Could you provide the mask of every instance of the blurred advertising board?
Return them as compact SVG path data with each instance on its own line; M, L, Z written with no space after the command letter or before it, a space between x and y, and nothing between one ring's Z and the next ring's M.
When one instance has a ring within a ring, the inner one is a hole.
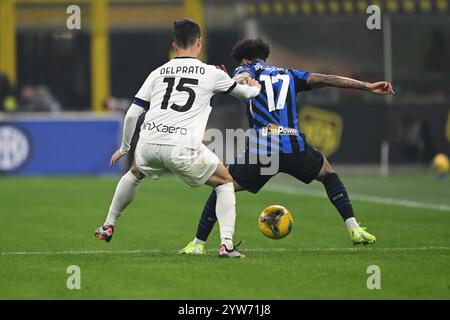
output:
M117 174L120 170L120 166L109 168L109 159L112 154L119 146L122 124L122 117L118 115L99 116L92 113L80 113L38 114L24 113L0 117L0 173L8 175L12 174L19 175L84 175Z

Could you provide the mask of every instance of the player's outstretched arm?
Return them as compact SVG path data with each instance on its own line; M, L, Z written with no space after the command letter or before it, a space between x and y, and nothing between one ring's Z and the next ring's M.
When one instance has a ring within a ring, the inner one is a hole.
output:
M374 94L389 95L395 94L391 83L385 81L373 82L373 83L361 81L350 78L333 75L328 75L316 73L312 73L308 78L306 82L311 88L329 87L346 88L363 90L368 91Z
M121 158L127 153L129 152L132 138L135 131L137 122L140 115L145 112L144 108L134 104L132 104L128 110L124 120L122 141L121 146L112 156L110 162L110 166L114 166L117 161Z
M245 84L241 84L236 82L236 86L230 91L230 95L242 100L245 100L253 98L259 95L261 89L261 85L256 80L248 78L249 79L245 81Z
M216 67L216 81L214 89L214 93L224 93L229 94L241 100L245 100L253 98L260 94L261 86L257 81L250 78L241 81L238 79L231 79L228 74L224 70L225 69L220 67Z

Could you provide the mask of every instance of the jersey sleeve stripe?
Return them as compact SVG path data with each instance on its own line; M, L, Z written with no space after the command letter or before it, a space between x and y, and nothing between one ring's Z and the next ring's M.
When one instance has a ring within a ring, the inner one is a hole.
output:
M150 102L144 100L137 97L135 97L132 103L143 108L146 111L148 111L150 106Z
M225 92L224 93L224 94L228 94L237 86L237 82L234 82L233 85L231 85L229 89Z

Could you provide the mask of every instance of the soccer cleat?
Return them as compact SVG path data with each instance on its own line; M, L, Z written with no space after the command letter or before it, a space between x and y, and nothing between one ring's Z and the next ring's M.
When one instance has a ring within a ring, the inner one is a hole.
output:
M100 240L107 241L105 242L110 242L112 238L114 232L114 228L113 226L105 225L100 227L95 230L95 237L96 237Z
M206 253L205 244L201 243L196 244L195 245L193 241L191 241L182 249L178 251L178 254L198 255L205 255Z
M376 242L376 237L368 232L367 233L366 228L362 227L358 228L353 228L350 232L351 238L354 245L361 245L361 244L365 246Z
M231 250L227 249L225 245L221 245L220 249L218 254L219 258L230 258L241 259L245 258L245 255L241 254L238 250L236 250L237 245L232 249Z

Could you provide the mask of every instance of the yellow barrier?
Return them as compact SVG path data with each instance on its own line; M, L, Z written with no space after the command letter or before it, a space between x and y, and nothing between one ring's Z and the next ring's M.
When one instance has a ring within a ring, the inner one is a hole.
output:
M103 104L110 95L110 76L109 53L108 13L108 0L91 0L90 10L91 14L91 93L91 106L94 111L102 111Z
M17 83L16 52L16 42L15 19L15 0L2 0L0 3L0 19L1 23L0 32L0 72L4 73L8 78L10 82L14 85Z
M203 0L184 0L183 3L184 13L184 17L193 20L198 23L201 29L202 33L203 42L202 47L202 51L199 58L203 61L205 59L206 45L206 30L204 22L204 11Z

